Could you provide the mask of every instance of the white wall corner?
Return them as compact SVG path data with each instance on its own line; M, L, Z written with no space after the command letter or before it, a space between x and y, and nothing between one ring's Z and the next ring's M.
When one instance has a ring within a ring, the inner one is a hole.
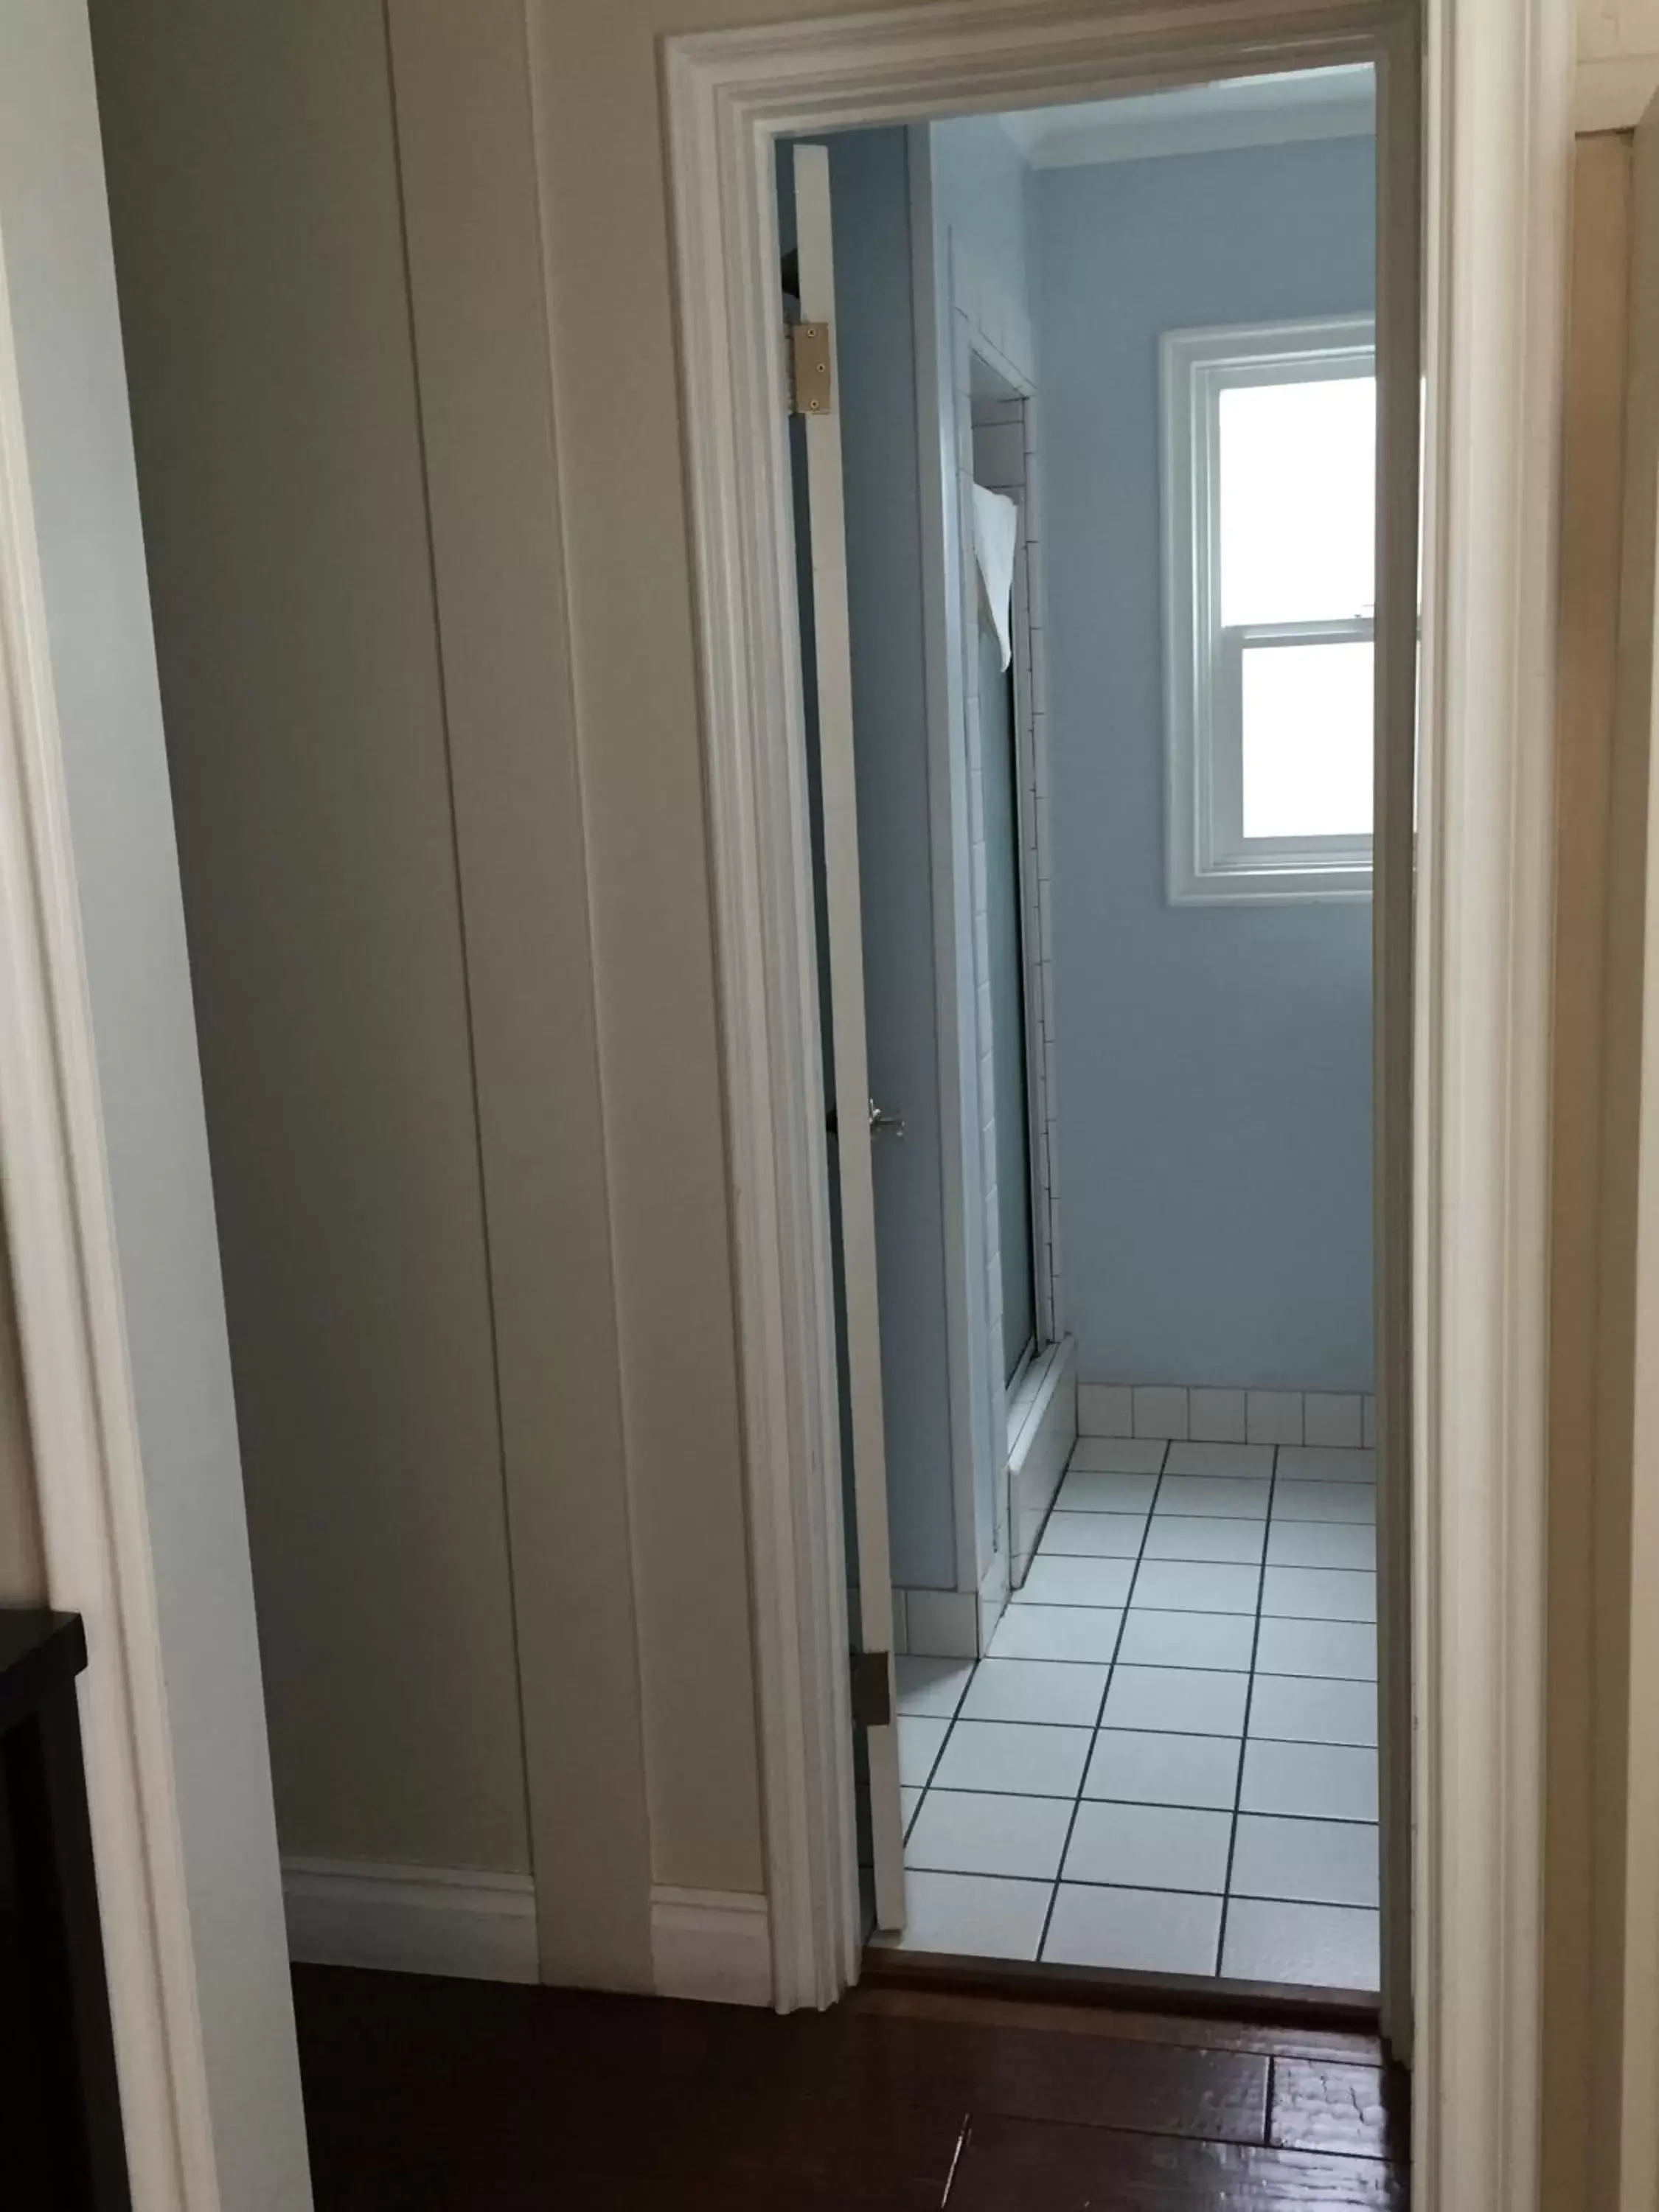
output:
M912 1587L904 1591L908 1650L910 1655L969 1659L979 1656L978 1600L976 1589L951 1590Z
M1659 87L1659 0L1579 0L1577 9L1577 51L1574 106L1574 128L1580 132L1632 129Z
M770 1927L767 1900L763 1895L657 1885L652 1891L652 1948L654 1990L659 1996L769 2007L773 1999Z
M290 1958L295 1961L530 1984L539 1980L534 1885L529 1875L356 1862L289 1858L283 1866Z
M1575 130L1581 134L1633 129L1650 101L1659 90L1659 53L1580 61L1576 75L1574 112Z

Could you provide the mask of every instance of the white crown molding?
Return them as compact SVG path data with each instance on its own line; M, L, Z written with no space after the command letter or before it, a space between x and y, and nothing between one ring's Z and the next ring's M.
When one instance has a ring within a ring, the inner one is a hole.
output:
M1374 134L1376 104L1368 71L1340 70L1180 88L1147 97L1072 104L1007 113L997 118L1028 165L1036 169L1097 165Z
M693 1889L659 1885L652 1892L652 1943L654 1990L659 1996L763 2006L772 2002L773 1973L768 1900L759 1894Z
M528 1875L381 1863L295 1858L283 1862L283 1880L290 1957L299 1962L529 1984L538 1980L535 1890Z

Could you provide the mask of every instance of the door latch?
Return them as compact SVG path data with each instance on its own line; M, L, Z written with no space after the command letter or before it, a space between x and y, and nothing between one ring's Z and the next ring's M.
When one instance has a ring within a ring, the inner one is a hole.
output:
M884 1133L890 1134L898 1139L902 1139L907 1133L903 1115L880 1109L872 1097L869 1102L869 1129L872 1135Z

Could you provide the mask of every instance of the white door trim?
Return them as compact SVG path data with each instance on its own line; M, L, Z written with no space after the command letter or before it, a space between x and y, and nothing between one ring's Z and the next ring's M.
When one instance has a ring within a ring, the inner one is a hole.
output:
M1416 2060L1423 2087L1414 2102L1416 2200L1437 2212L1494 2212L1537 2201L1544 1687L1544 1550L1557 456L1565 356L1566 231L1572 149L1573 20L1563 0L1443 0L1430 12L1425 132L1426 420L1415 1067L1413 1553Z
M1427 23L1426 356L1429 410L1419 880L1413 1462L1418 2094L1416 2200L1432 2212L1508 2212L1533 2201L1537 2112L1553 479L1573 29L1566 0L1437 0ZM1211 0L1082 12L1061 0L1010 10L997 0L669 40L665 52L739 1302L750 1535L776 2002L830 2002L855 1970L857 1928L847 1919L850 1752L831 1321L823 1298L823 1143L817 1122L815 987L801 769L781 354L769 273L776 264L770 141L780 133L1088 95L1229 69L1307 67L1374 54L1411 16L1386 0Z
M77 1692L122 2113L135 2207L216 2212L220 2199L145 1493L96 1071L11 309L0 256L0 1164L51 1602L82 1615L89 1658Z

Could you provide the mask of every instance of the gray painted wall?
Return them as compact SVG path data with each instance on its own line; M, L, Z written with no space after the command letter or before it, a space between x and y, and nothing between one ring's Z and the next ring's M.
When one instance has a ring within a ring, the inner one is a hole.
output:
M464 951L386 27L377 0L349 0L316 14L179 6L162 22L94 0L100 104L236 1389L281 1840L288 1854L521 1872L529 1866L524 1771Z
M1374 155L1371 141L1354 139L1042 172L1033 203L1044 402L1054 764L1061 1200L1067 1309L1083 1379L1366 1388L1371 1373L1370 905L1173 908L1164 902L1158 334L1169 328L1368 310L1373 303Z

